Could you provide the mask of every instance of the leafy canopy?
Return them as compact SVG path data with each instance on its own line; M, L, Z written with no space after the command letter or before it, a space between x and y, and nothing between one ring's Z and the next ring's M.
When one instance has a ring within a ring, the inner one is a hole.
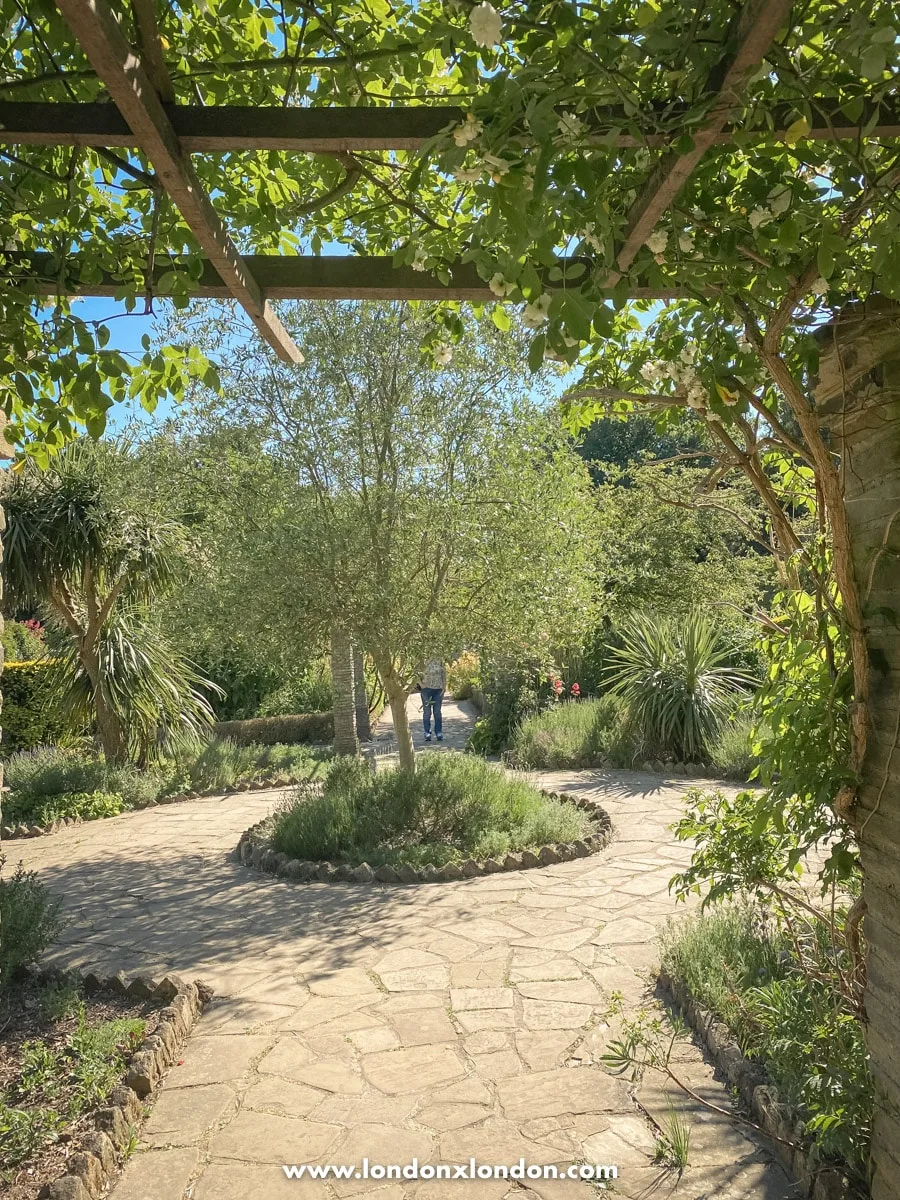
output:
M336 6L254 0L210 0L190 6L165 6L157 15L177 103L348 106L457 103L468 118L418 153L366 151L334 158L267 151L193 156L198 170L242 251L316 252L335 241L444 273L453 259L471 260L500 297L524 303L535 333L530 360L536 367L547 353L575 362L584 347L624 336L628 328L609 305L610 275L629 215L657 161L660 143L685 154L711 108L714 81L737 42L740 13L726 0L687 6L670 0L573 5L559 0L528 0L498 6L497 32L474 38L470 0L389 5L385 0L355 0ZM743 304L763 323L783 305L815 315L874 289L900 294L896 140L870 136L897 77L896 8L885 0L866 0L850 9L835 0L815 0L794 10L745 88L733 145L709 150L613 291L618 306L634 282L687 287L714 324ZM58 446L76 420L99 432L110 403L130 393L151 409L160 393L181 390L184 369L204 373L208 365L196 349L149 351L135 364L105 347L107 330L82 319L61 300L36 309L17 252L49 249L64 273L66 256L79 253L88 275L112 270L129 306L143 302L148 265L168 266L159 289L181 301L200 260L195 242L140 154L84 148L19 147L2 155L0 241L4 249L2 404L14 421L12 436ZM55 6L47 0L26 10L9 2L0 43L4 100L104 100L105 94ZM708 364L703 381L712 398L740 352L726 330L721 340L729 363ZM858 139L808 139L810 127L826 118L862 126ZM556 259L565 253L585 256L551 296L544 283L562 283ZM128 38L137 41L130 5L113 3ZM760 141L746 129L787 128L787 136ZM456 336L459 318L450 305L436 316Z

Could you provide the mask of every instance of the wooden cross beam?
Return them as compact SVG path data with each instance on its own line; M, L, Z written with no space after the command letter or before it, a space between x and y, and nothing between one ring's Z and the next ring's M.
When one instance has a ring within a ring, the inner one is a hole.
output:
M165 105L165 112L183 152L286 151L333 154L357 151L401 150L414 151L449 125L457 124L465 117L462 109L448 106L288 108L278 107ZM67 104L0 101L0 143L60 146L135 147L136 137L114 103ZM870 137L900 137L900 103L865 104L858 118L850 121L837 100L817 99L812 124L806 140L856 140L874 117ZM611 135L602 131L636 123L616 108L580 114L596 131L601 143L619 148L665 147L681 134L681 129L667 134L623 132ZM726 126L720 133L706 135L715 146L733 144L736 131L743 140L781 141L798 114L793 107L782 106L773 113L773 127L754 125L747 127ZM646 114L652 127L661 113L652 110Z
M135 141L152 164L160 182L179 209L181 214L229 292L245 309L254 325L285 362L303 361L301 353L262 294L257 283L213 207L189 159L184 155L159 97L140 60L134 55L106 0L56 0L59 7L88 58L130 128Z
M628 215L625 237L616 255L617 270L611 273L607 281L608 286L613 286L629 268L641 248L698 164L728 123L740 112L744 87L750 75L759 65L778 33L787 23L793 0L747 0L738 25L738 44L730 62L725 65L708 121L693 137L694 148L684 155L669 151L663 155L642 192L635 201Z
M395 267L390 257L247 255L244 260L266 300L441 300L478 302L495 301L495 296L470 263L454 265L448 285L430 273L417 271L408 266ZM159 294L160 282L174 265L158 261L150 281L142 275L128 279L108 271L98 280L93 273L83 280L77 254L61 259L49 253L7 253L3 255L3 273L11 285L41 295L120 297L128 287L144 292L149 281L151 294ZM181 285L188 296L227 299L233 295L211 262L205 261L197 278L191 278L185 268L181 267ZM697 294L677 285L654 287L637 284L629 289L630 298L662 301L689 297ZM563 286L567 267L577 263L581 279L586 259L561 260L563 281L548 282L548 288Z

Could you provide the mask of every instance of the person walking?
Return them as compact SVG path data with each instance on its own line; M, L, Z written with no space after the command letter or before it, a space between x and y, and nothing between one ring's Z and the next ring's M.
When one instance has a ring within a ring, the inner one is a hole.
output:
M420 688L423 710L424 739L427 744L431 742L431 719L433 713L435 738L439 742L443 742L442 723L442 701L446 686L446 672L443 662L439 659L431 659L426 664L422 674Z

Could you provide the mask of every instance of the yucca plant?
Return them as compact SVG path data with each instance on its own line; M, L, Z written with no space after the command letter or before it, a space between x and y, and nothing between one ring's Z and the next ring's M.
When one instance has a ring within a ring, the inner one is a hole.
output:
M630 718L648 741L688 759L702 756L732 706L736 696L753 684L753 678L731 665L732 649L719 631L695 611L685 617L674 619L637 615L618 630L622 644L611 651L606 681L611 691L623 697L628 706Z

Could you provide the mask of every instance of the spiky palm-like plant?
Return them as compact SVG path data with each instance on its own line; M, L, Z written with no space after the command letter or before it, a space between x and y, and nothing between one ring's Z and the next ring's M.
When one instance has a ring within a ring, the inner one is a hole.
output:
M122 498L106 470L105 449L75 442L56 458L45 472L30 464L5 476L2 497L7 525L3 568L7 595L12 605L37 608L69 636L69 648L60 665L64 673L63 690L73 710L92 715L103 754L114 763L132 757L146 758L178 728L189 731L210 722L213 714L198 688L206 684L185 661L169 650L154 631L149 616L151 602L172 584L184 533L178 524L142 510Z
M630 716L648 740L690 759L702 755L737 695L753 684L750 676L731 665L732 649L723 637L701 614L694 612L680 619L662 619L644 615L635 616L618 630L623 645L611 651L611 664L605 676L611 691L625 698Z

